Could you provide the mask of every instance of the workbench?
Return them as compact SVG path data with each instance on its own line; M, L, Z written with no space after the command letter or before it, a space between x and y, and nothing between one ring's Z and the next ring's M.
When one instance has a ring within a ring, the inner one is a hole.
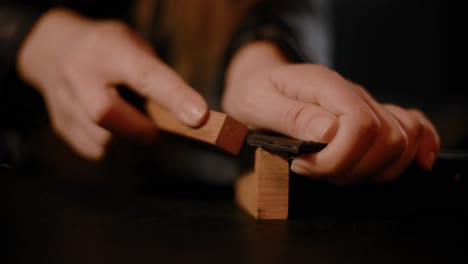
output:
M290 217L286 220L256 220L234 203L232 185L205 185L168 179L157 184L125 190L75 184L34 174L34 171L18 172L13 169L1 169L2 191L6 196L3 214L2 235L7 251L0 263L65 263L69 264L82 263L335 263L466 263L467 222L466 179L448 177L450 170L447 166L454 163L438 162L433 171L440 174L425 175L411 170L392 185L341 187L315 182L305 177L291 175Z

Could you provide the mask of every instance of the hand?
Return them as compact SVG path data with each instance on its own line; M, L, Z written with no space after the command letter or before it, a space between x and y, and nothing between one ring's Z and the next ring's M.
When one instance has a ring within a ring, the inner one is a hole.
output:
M298 156L292 162L291 171L338 184L369 182L385 182L396 179L414 158L424 168L428 170L432 167L439 148L439 141L437 133L433 125L420 111L404 109L394 105L381 105L361 87L345 79L335 72L323 66L308 64L289 64L273 45L267 42L255 42L241 49L234 57L228 69L223 104L224 110L235 118L257 128L268 129L303 140L310 140L329 144L326 148L317 153Z
M147 99L154 100L174 113L187 125L196 126L203 122L207 114L207 106L205 100L182 80L177 74L157 58L149 45L124 24L116 21L97 21L85 18L65 9L53 9L41 17L23 44L17 59L17 66L20 76L38 90L44 98L47 105L52 124L57 133L77 152L87 159L99 159L105 154L105 146L111 137L111 132L121 133L145 141L154 139L155 129L148 117L121 98L115 88L116 85L126 85Z

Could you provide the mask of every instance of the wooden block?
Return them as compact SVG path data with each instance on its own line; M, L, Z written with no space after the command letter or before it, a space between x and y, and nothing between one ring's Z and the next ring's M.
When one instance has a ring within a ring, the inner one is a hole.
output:
M287 153L270 152L262 148L257 148L255 154L254 170L239 177L236 182L235 191L236 201L240 207L244 209L256 219L287 219L288 215L289 189L289 165Z
M164 108L153 102L149 102L146 106L147 111L158 129L173 133L218 146L220 148L232 154L236 155L240 150L248 133L248 127L244 124L223 113L212 111L209 112L209 116L207 120L202 126L195 128L189 127L178 120L176 116Z

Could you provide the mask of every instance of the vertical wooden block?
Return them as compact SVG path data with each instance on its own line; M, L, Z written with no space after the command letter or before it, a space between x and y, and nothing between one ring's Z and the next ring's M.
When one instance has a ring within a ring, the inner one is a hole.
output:
M288 215L289 189L289 165L287 153L270 152L262 148L257 148L255 155L254 171L241 176L237 179L235 189L236 201L240 207L244 209L256 219L287 219Z

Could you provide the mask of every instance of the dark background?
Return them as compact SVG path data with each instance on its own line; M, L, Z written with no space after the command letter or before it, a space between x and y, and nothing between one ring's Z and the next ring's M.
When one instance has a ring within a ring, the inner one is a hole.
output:
M416 107L421 109L428 115L438 128L444 148L468 148L468 114L465 53L464 36L467 31L461 16L463 8L460 1L420 0L333 0L335 68L344 76L366 87L379 101L395 103L407 107Z

